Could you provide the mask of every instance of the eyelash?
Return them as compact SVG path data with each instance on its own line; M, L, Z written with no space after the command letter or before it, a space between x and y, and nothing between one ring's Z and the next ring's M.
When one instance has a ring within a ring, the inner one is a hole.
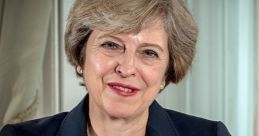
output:
M145 51L144 49L143 54L149 57L154 57L158 58L159 56L157 52L153 50L149 49L146 50Z
M102 47L106 49L113 50L119 50L123 49L124 51L124 47L116 43L111 41L106 41L108 42L103 42L105 43L101 44L101 48ZM146 57L153 58L151 57L159 58L159 56L157 52L151 49L146 49L142 51L142 54L146 56Z
M122 49L123 47L120 45L116 43L110 41L106 41L108 42L103 42L105 43L101 44L101 47L108 49L114 50L118 49Z

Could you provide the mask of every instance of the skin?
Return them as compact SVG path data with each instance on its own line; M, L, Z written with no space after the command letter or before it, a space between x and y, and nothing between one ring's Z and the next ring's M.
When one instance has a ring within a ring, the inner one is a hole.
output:
M79 71L83 70L83 78L89 92L89 115L91 124L88 125L88 131L89 135L124 136L132 136L133 133L136 136L144 136L148 117L148 109L151 104L159 93L160 87L165 81L165 74L169 59L168 44L167 35L160 20L155 20L146 28L136 34L113 34L109 32L94 30L86 43L86 51L85 62L83 67L78 66L77 69ZM118 83L128 86L133 87L138 90L133 95L125 96L117 93L108 85L111 83Z

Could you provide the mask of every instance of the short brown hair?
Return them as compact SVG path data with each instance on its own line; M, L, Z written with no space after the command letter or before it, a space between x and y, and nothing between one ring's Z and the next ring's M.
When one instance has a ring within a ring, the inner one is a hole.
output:
M185 76L192 63L194 57L198 31L197 26L192 16L186 7L184 2L181 0L76 0L72 8L68 17L65 35L65 49L70 63L74 66L83 66L85 54L85 43L93 30L110 31L118 33L137 33L147 26L149 22L156 18L161 18L168 36L169 61L168 68L166 75L166 85L170 82L177 83ZM78 73L79 76L82 76Z

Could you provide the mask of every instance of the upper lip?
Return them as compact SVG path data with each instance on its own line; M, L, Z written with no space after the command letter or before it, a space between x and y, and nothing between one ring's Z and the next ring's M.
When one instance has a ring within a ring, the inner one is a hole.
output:
M127 84L125 84L117 82L112 82L108 83L108 85L113 86L120 86L121 87L130 89L136 91L140 90L140 89L131 85Z

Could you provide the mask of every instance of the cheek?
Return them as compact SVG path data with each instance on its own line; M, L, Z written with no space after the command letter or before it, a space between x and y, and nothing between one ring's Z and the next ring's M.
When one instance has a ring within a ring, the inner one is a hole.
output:
M143 66L141 70L140 70L142 74L142 78L149 89L151 89L155 91L159 90L161 84L165 78L165 72L166 68L162 67L157 67L149 68L151 67L145 68Z
M105 74L109 73L114 70L115 65L115 61L111 59L107 59L109 58L103 56L103 55L96 53L91 53L87 55L86 58L85 64L84 68L86 69L86 74L91 74L93 76L98 76L100 77L98 78L103 78L99 76L104 76Z

